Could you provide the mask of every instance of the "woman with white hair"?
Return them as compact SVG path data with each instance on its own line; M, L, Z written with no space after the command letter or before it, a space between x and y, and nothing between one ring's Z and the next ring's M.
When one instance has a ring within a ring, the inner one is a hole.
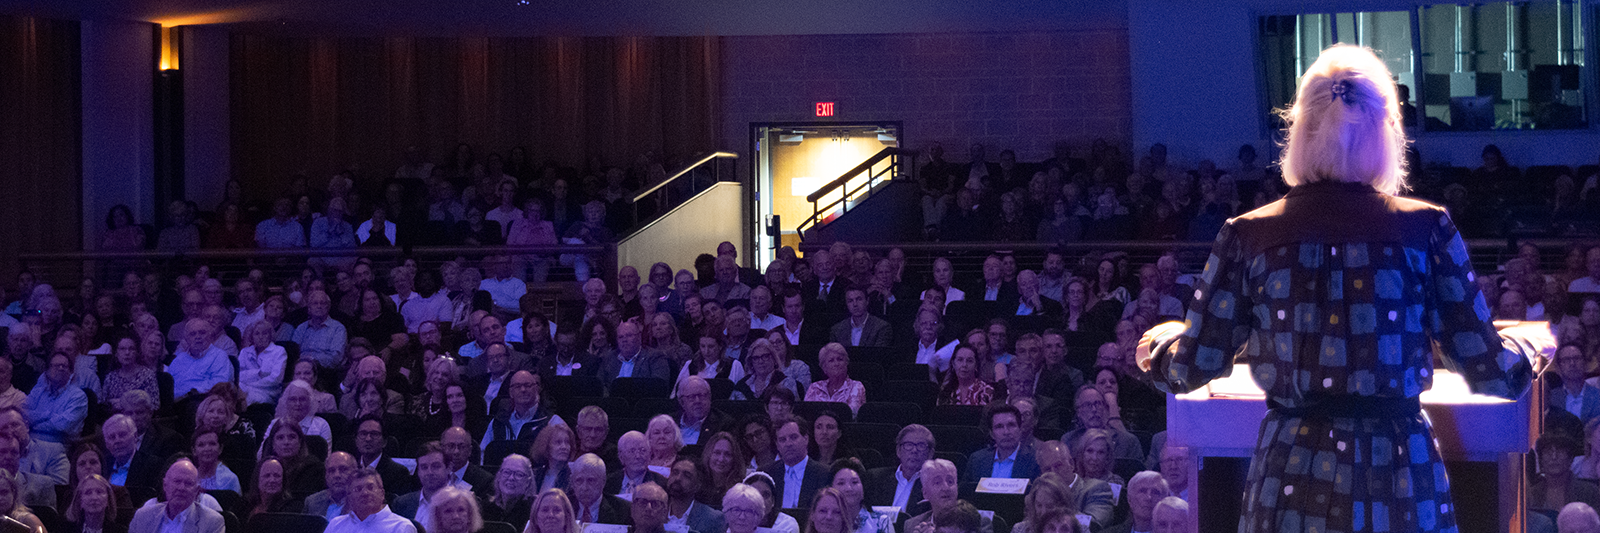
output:
M665 467L670 469L679 452L685 445L677 424L670 415L662 414L651 418L647 426L646 436L650 447L649 465Z
M330 425L322 418L313 414L313 387L305 381L297 379L288 383L276 408L274 424L283 421L296 423L305 435L322 437L327 444L332 442ZM271 434L271 426L266 433Z
M759 491L750 485L739 483L731 487L724 495L721 502L721 508L726 520L728 528L727 533L753 533L761 524L766 514L766 504Z
M495 476L492 493L482 514L491 521L506 522L519 529L524 526L531 512L531 502L536 493L533 483L534 473L531 462L527 457L517 454L510 454L504 458Z
M246 328L242 339L246 345L239 351L239 385L246 395L248 404L275 403L283 390L282 378L287 361L286 350L274 342L275 336L272 325L264 321L257 321Z
M433 494L428 504L430 513L425 529L430 533L473 533L483 528L484 521L480 513L477 499L472 492L447 484Z
M1324 522L1326 531L1355 531L1386 523L1392 531L1454 531L1458 521L1429 422L1421 414L1418 395L1431 386L1434 353L1446 358L1475 392L1514 400L1527 391L1548 333L1516 328L1496 333L1474 277L1468 251L1445 208L1397 196L1405 187L1405 137L1395 85L1385 63L1367 48L1339 44L1326 50L1301 78L1294 105L1283 113L1288 125L1281 166L1291 191L1280 200L1228 221L1219 233L1188 310L1188 323L1171 322L1151 328L1139 345L1138 361L1159 388L1175 393L1189 392L1229 372L1238 353L1248 353L1254 379L1265 391L1269 405L1247 481L1240 532L1250 533ZM1355 506L1331 506L1324 500L1327 471L1354 482L1337 497ZM1360 480L1386 480L1373 486Z

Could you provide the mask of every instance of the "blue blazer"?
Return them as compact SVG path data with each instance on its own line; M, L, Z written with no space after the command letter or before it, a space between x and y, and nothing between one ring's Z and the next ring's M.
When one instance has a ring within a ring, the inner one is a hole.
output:
M981 478L992 477L991 473L994 465L996 452L995 448L991 445L970 455L967 464L967 471L962 483L977 483ZM1042 474L1031 447L1024 445L1019 447L1012 468L1010 478L1022 478L1033 479Z
M1600 415L1600 389L1586 382L1581 391L1581 406L1580 413L1574 413L1585 423ZM1564 387L1554 387L1548 394L1545 404L1565 410L1569 396L1568 390Z

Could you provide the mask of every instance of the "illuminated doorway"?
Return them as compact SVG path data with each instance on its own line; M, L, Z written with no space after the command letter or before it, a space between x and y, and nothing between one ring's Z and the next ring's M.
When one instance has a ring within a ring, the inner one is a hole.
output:
M779 246L798 246L801 240L795 229L813 214L813 207L806 197L884 149L901 146L903 130L900 122L873 122L827 123L764 123L752 125L751 150L753 157L753 199L757 227L753 233L760 253L755 254L757 266L763 268L774 256Z

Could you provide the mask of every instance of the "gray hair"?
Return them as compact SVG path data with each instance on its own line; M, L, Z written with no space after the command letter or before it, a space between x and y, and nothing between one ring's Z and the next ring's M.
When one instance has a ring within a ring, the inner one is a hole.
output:
M1127 487L1131 490L1136 484L1149 483L1158 484L1164 494L1170 494L1170 489L1167 484L1164 477L1159 472L1147 470L1136 473L1129 481Z
M569 463L569 475L575 475L585 472L592 472L601 474L603 477L606 473L606 465L603 459L592 453L586 453Z
M758 490L751 486L743 483L738 483L729 488L722 498L722 506L725 510L735 502L742 500L749 503L753 503L756 507L762 510L764 516L767 510L765 500L760 494Z

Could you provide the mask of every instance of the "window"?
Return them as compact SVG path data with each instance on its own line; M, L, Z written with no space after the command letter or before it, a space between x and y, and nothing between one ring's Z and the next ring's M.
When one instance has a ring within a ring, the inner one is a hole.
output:
M1335 43L1351 43L1373 48L1394 73L1406 106L1406 125L1428 131L1465 131L1586 128L1588 124L1585 95L1592 83L1585 75L1584 27L1581 4L1560 0L1533 2L1503 2L1468 5L1442 4L1419 7L1413 11L1323 13L1260 16L1259 21L1260 50L1267 110L1281 109L1291 103L1299 76L1316 59L1321 50ZM1279 125L1275 116L1268 124Z

